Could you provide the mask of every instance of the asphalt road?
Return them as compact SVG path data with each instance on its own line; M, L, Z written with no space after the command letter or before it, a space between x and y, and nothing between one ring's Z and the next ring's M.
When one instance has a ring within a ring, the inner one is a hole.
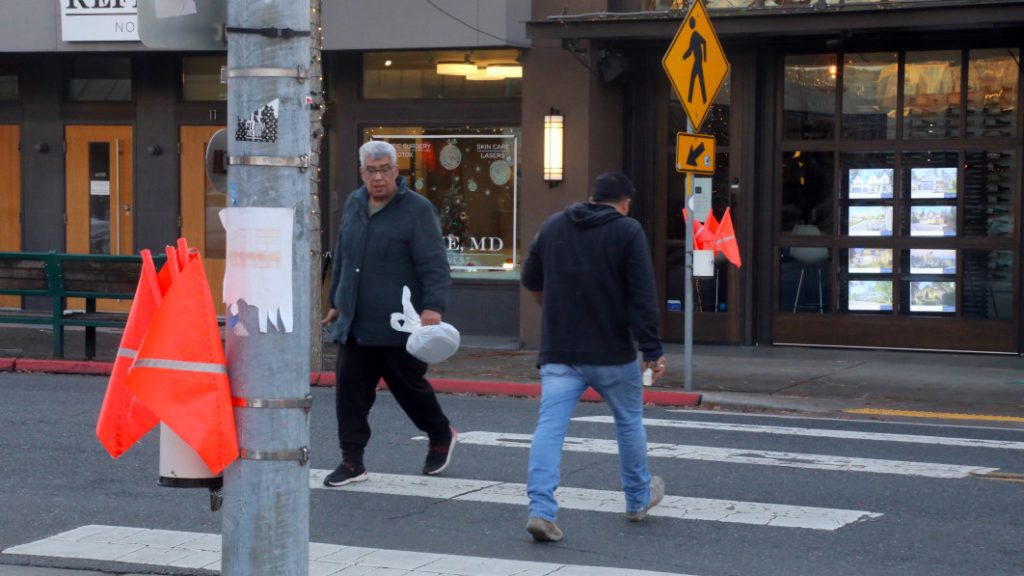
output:
M716 520L653 516L638 525L626 522L620 513L562 508L558 521L567 538L556 546L533 543L525 532L526 508L513 504L317 489L311 494L311 542L709 576L787 575L1018 576L1024 573L1023 483L975 476L954 466L998 469L997 473L1024 473L1024 429L799 418L648 408L652 472L665 477L669 496L716 500L684 501L663 510L668 514L698 502L723 507ZM89 524L220 533L221 516L209 510L206 490L158 488L158 438L155 431L116 462L104 452L92 433L105 385L105 378L0 373L0 551ZM465 439L444 478L525 483L528 452L519 435L531 435L536 415L536 400L443 396L442 403ZM389 395L380 394L372 416L374 434L365 459L372 479L360 486L367 489L395 474L417 477L426 445ZM562 487L615 492L620 487L616 457L597 450L615 438L611 423L575 420L570 429L574 450L564 453ZM311 468L332 469L338 461L331 389L314 389ZM72 568L115 568L158 573L195 573L170 568L114 565L98 561L2 554L0 564L42 564ZM750 502L780 505L813 518L801 527L780 526L744 511ZM830 528L812 527L819 508L864 513L862 517ZM576 417L606 416L603 404L580 404ZM1002 441L997 445L983 447L934 438ZM938 477L948 466L963 477ZM929 468L909 466L906 462L934 464Z

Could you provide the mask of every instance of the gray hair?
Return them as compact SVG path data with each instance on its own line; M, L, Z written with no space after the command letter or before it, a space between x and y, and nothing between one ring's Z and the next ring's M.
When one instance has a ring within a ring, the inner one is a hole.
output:
M360 167L365 166L367 160L376 159L387 157L393 166L397 164L397 156L396 151L393 145L385 141L377 140L372 140L365 143L360 147L359 152Z

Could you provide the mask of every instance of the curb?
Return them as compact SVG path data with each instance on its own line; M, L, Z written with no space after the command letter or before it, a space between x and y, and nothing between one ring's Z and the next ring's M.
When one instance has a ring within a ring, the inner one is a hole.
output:
M459 394L468 394L484 396L502 396L526 398L540 398L542 385L534 383L521 383L494 381L446 379L429 379L433 387L438 393ZM114 364L110 362L15 358L11 359L0 358L0 372L18 372L85 375L110 375ZM645 389L643 393L644 404L661 406L694 407L701 405L702 394L668 390ZM325 372L311 372L310 377L310 386L331 387L336 385L335 373ZM587 389L581 399L590 402L602 402L600 396L592 389ZM385 389L382 382L378 388Z

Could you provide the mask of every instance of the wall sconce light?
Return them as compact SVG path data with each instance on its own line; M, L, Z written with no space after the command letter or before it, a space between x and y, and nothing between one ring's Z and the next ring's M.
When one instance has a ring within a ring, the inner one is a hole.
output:
M557 109L551 108L549 115L544 116L544 145L543 178L552 188L558 186L563 179L563 140L564 118Z
M34 145L34 150L39 153L45 154L49 151L49 147L47 143L43 142Z

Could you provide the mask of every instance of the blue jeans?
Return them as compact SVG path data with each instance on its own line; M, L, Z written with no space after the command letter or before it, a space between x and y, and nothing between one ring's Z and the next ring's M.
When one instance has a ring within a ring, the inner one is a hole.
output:
M560 465L563 443L574 408L587 387L593 387L609 406L613 414L619 454L620 473L628 512L641 510L649 500L650 475L648 470L646 434L642 423L643 409L641 374L637 361L620 365L582 365L548 364L541 366L542 393L538 421L531 446L527 490L529 498L529 516L555 522L558 506L554 493L560 482Z

